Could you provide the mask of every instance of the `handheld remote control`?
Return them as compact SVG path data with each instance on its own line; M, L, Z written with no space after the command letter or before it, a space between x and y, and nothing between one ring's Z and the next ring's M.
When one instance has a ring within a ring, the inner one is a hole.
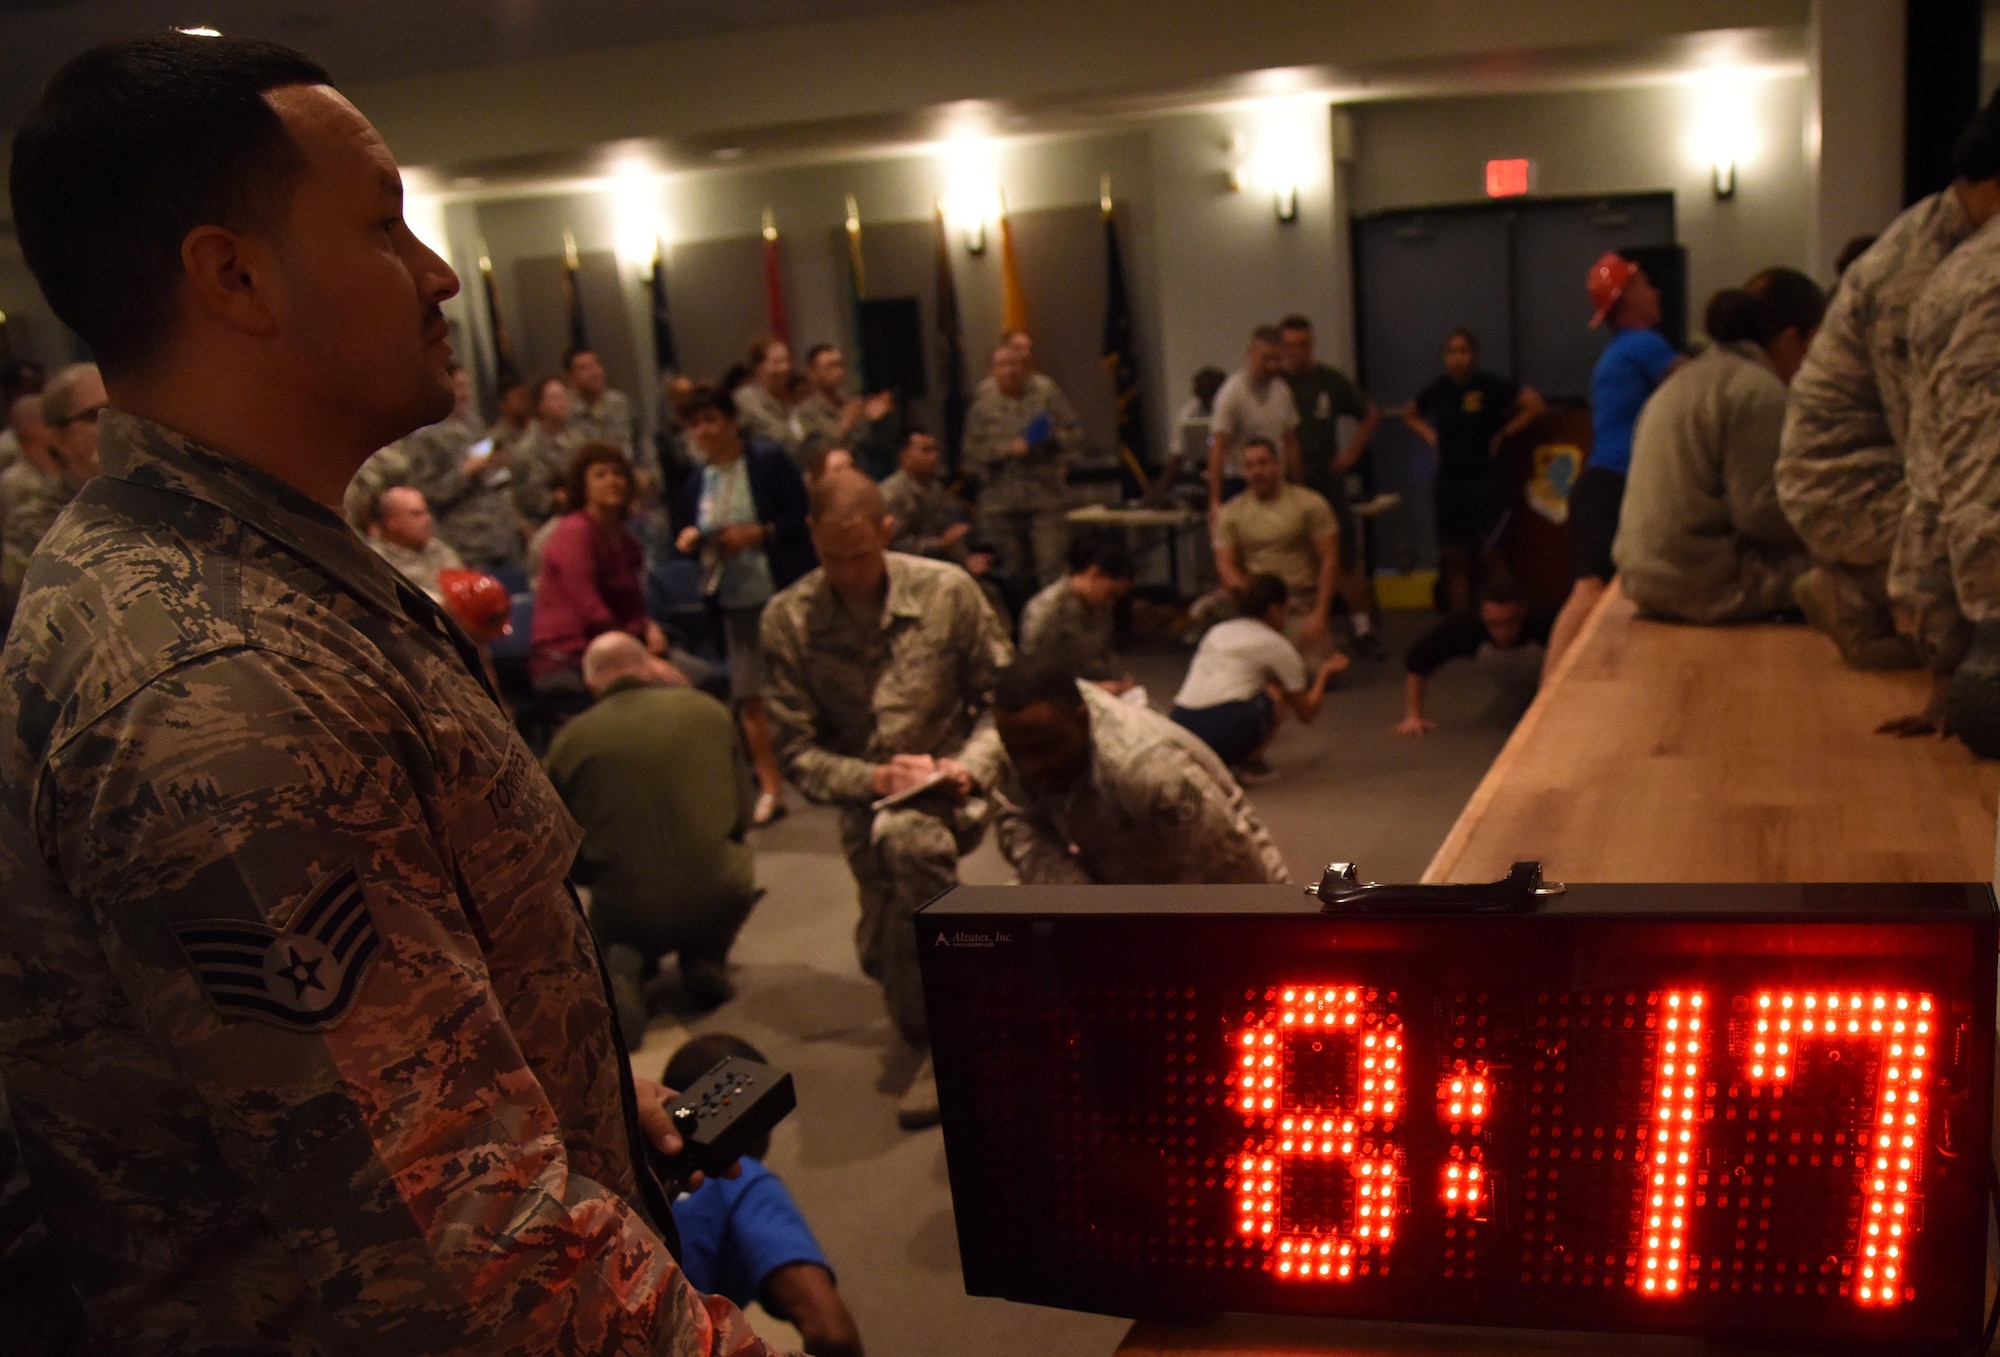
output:
M668 1112L685 1146L681 1155L670 1157L651 1150L657 1172L670 1183L680 1184L694 1171L718 1177L797 1106L791 1073L739 1057L729 1057L711 1069L668 1104Z

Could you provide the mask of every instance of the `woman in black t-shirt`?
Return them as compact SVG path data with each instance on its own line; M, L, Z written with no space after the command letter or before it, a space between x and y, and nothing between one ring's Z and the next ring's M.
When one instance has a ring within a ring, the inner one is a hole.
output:
M1494 554L1506 514L1506 498L1494 461L1504 440L1539 416L1545 408L1542 398L1531 388L1477 368L1477 339L1463 327L1452 330L1444 345L1445 374L1422 391L1402 412L1407 425L1439 451L1439 464L1434 490L1440 570L1448 612L1468 610L1478 577L1497 565Z

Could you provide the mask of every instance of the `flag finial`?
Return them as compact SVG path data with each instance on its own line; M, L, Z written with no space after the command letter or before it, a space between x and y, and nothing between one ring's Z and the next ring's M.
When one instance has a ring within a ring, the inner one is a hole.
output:
M565 258L568 269L577 270L580 266L576 243L573 233L566 227L562 232Z
M1101 176L1100 189L1100 207L1104 216L1109 217L1113 211L1113 202L1110 173L1106 172Z
M762 238L768 242L776 241L778 234L774 210L766 206L762 213Z

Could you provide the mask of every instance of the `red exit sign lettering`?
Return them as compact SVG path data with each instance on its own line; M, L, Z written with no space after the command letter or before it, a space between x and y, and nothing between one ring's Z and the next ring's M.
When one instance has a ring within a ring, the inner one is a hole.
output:
M1487 161L1485 169L1485 184L1487 196L1495 198L1524 195L1530 191L1533 167L1531 160L1524 159L1498 159Z

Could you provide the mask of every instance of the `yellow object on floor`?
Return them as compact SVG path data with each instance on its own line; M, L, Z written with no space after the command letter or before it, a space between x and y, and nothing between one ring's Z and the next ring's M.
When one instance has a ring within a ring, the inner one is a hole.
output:
M1384 610L1424 610L1433 608L1437 577L1436 570L1422 570L1406 573L1377 573L1374 582L1378 605Z

